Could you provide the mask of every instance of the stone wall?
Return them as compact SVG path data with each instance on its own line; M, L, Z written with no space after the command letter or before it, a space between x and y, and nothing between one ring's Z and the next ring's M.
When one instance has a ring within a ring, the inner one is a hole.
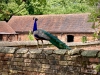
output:
M87 50L77 49L68 51L66 50L50 50L46 49L44 50L38 49L40 50L34 49L23 48L11 47L0 47L0 75L99 75L95 70L95 66L100 63L100 51L96 50Z

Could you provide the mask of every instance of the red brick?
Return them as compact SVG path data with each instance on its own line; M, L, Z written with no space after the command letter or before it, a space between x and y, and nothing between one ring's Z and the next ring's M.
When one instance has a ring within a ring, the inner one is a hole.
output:
M4 57L5 55L5 53L0 53L0 57Z
M100 58L89 58L89 62L96 63L100 63Z

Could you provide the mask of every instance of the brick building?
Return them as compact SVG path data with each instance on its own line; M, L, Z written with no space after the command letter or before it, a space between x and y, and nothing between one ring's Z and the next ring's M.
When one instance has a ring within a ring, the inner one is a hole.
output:
M12 16L12 17L9 21L8 23L17 34L18 32L18 39L16 35L16 38L15 40L20 40L22 41L29 40L28 37L29 30L30 31L32 31L33 25L33 17L37 17L38 18L38 22L37 22L39 30L40 29L42 29L47 31L58 37L59 39L65 42L81 42L83 36L86 36L88 40L89 41L93 40L93 35L92 37L94 30L91 28L93 24L92 22L88 22L88 15L90 14L86 13L84 14L68 14L52 15L35 15L29 16L31 15L23 16Z
M16 34L16 32L8 25L9 24L4 21L0 21L0 41L10 41L14 40L14 38Z

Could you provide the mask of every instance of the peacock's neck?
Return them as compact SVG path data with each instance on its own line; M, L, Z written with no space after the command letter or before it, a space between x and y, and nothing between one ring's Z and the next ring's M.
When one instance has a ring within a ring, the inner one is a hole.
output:
M33 26L33 32L37 30L37 24L36 19Z

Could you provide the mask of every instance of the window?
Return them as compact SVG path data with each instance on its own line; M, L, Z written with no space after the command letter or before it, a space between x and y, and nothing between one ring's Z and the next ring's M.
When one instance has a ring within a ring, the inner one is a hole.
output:
M72 35L67 35L67 42L74 42L74 36Z

